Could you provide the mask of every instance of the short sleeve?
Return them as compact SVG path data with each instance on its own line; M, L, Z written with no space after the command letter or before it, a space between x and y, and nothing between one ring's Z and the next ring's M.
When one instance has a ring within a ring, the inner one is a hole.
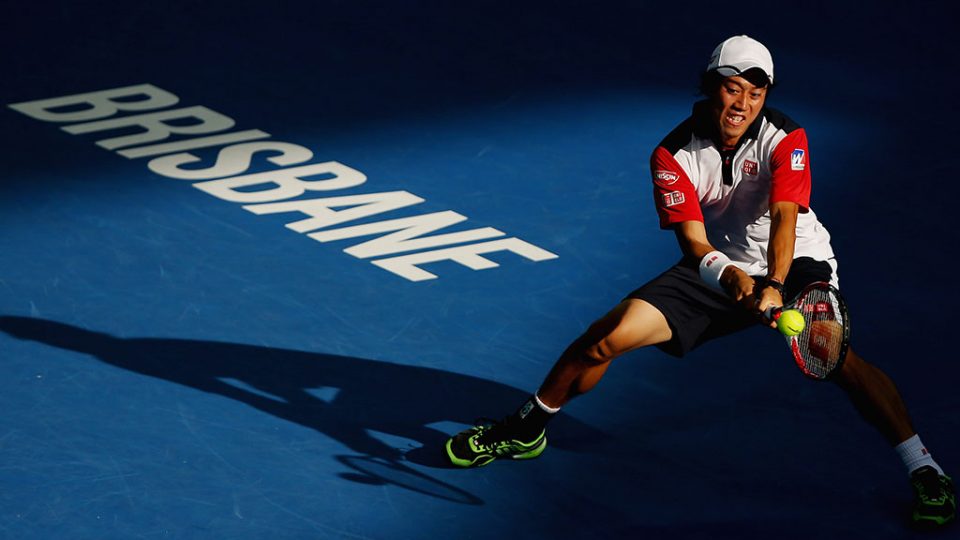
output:
M808 143L805 131L801 128L792 131L780 142L772 152L771 159L771 180L770 203L781 202L793 202L801 206L801 212L805 212L809 209L811 186L811 178Z
M654 201L658 214L661 228L666 229L677 223L685 221L703 221L703 216L695 189L687 174L670 152L661 146L656 148L651 158L651 170L653 183Z

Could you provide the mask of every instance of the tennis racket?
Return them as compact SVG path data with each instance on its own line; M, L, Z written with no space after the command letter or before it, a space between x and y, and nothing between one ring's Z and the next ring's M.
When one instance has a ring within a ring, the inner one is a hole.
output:
M818 380L826 380L839 371L842 366L849 345L850 323L848 311L845 303L836 288L825 282L816 282L807 286L788 304L780 308L768 308L765 313L768 319L776 320L784 310L795 309L804 317L804 328L798 335L785 337L797 365L806 377Z

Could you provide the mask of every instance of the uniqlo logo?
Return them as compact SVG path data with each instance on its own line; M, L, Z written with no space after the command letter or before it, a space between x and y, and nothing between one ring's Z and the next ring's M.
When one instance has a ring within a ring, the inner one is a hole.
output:
M685 197L683 193L679 191L673 191L663 195L664 206L669 207L681 204L685 201Z
M743 173L749 175L757 175L759 170L758 163L754 161L749 160L745 160L743 166Z

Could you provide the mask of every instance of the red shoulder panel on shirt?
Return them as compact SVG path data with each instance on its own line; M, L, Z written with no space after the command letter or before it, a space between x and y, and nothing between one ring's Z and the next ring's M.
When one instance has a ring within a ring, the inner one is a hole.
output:
M653 179L654 200L660 220L660 228L667 228L676 223L694 220L703 222L703 218L695 188L686 173L669 151L660 145L653 153L650 166Z
M806 212L809 207L811 184L811 179L808 144L805 130L801 128L789 133L773 150L771 156L771 182L770 203L781 202L794 202L800 206L802 212Z

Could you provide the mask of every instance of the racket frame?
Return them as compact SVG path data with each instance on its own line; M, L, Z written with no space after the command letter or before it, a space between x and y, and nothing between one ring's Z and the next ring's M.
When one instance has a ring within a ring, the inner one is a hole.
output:
M807 378L817 381L829 381L842 369L849 348L850 338L850 321L848 308L839 290L828 282L818 281L809 284L788 304L776 311L780 311L797 308L798 301L805 297L810 290L817 289L822 290L827 288L837 301L837 308L842 321L842 338L839 350L839 358L833 368L824 376L820 376L810 371L807 367L805 359L799 354L797 336L788 337L788 342L795 362L800 370Z

